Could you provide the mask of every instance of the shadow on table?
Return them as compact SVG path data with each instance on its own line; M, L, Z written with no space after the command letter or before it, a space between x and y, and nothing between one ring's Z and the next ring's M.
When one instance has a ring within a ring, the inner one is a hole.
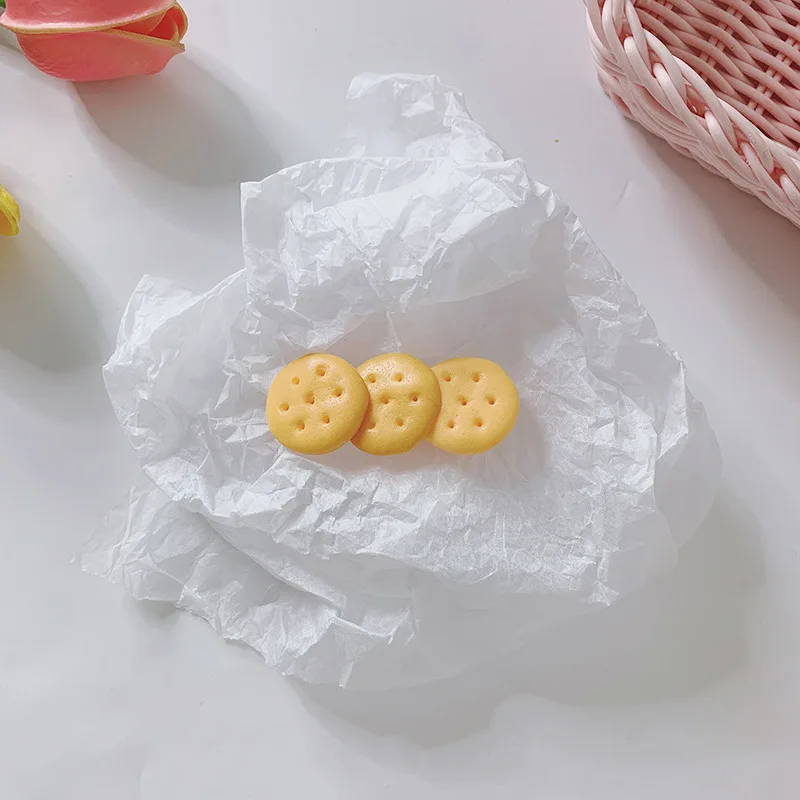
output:
M18 358L41 370L60 373L70 372L100 361L98 316L82 284L62 257L29 221L24 219L20 236L13 238L0 237L0 350L10 351Z
M639 154L646 163L658 162L667 166L680 182L689 188L708 206L719 226L719 230L735 252L743 259L760 279L795 315L800 316L800 274L796 254L800 245L800 230L752 196L740 190L728 181L709 172L691 159L681 155L664 142L632 125L633 131L631 139ZM680 215L681 209L676 206L676 215Z
M165 72L156 76L132 78L109 82L76 84L76 90L95 128L104 138L143 165L175 182L195 186L212 186L262 178L279 168L278 159L258 129L250 111L235 92L214 75L189 58L175 59Z
M212 226L215 235L237 241L240 236L240 182L260 180L280 168L279 158L260 130L250 111L233 88L189 58L174 59L163 74L108 82L80 84L75 88L83 107L82 124L95 147L109 156L109 164L124 185L137 194L150 211L193 232L204 226Z
M298 694L311 711L342 735L341 720L378 735L400 735L426 746L441 745L465 737L488 725L499 704L516 695L532 695L570 706L627 706L667 701L698 694L738 670L749 659L743 627L750 596L763 579L758 537L752 517L731 501L719 500L693 540L682 550L680 563L676 570L611 608L574 620L500 662L431 686L392 692L361 693L295 683Z

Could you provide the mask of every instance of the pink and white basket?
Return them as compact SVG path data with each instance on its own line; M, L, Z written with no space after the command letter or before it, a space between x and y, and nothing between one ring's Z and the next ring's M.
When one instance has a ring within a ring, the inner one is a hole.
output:
M693 157L711 171L722 175L800 227L800 3L792 0L586 0L593 53L602 86L622 111L685 155Z

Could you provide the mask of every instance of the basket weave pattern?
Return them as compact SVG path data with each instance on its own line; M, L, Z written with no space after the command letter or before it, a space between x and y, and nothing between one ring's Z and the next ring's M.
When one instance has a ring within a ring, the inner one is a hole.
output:
M800 3L789 0L586 0L593 53L602 86L623 112L688 156L752 194L800 227Z

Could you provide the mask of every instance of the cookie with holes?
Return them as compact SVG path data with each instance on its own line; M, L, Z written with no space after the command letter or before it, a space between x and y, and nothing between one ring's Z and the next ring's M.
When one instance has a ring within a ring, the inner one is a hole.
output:
M298 453L316 455L332 452L348 442L359 429L369 406L369 391L354 367L339 357L326 354L311 354L291 362L276 375L270 387L266 407L267 422L275 438L286 447Z
M400 454L412 449L426 437L441 408L441 396L438 381L432 370L420 360L407 354L395 353L378 356L368 360L357 369L370 394L370 405L362 425L352 441L355 446L365 452L379 456Z
M439 364L432 368L439 382L442 399L441 411L428 438L436 447L454 454L471 455L485 452L500 443L512 430L516 422L519 409L519 396L514 383L501 367L492 361L478 358L455 358Z

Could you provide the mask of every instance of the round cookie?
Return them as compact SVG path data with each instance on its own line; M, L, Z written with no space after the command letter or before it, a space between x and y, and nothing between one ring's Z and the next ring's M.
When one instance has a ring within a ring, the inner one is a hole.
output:
M368 388L370 396L370 407L358 432L352 440L354 445L363 451L375 455L394 455L409 451L427 436L441 408L441 395L438 381L432 370L421 361L407 354L397 353L378 356L363 363L357 370Z
M519 397L514 383L499 365L491 361L478 358L456 358L441 363L432 368L439 382L442 398L442 409L428 438L438 448L455 454L470 455L485 452L500 443L514 427L519 409Z
M369 394L363 381L354 367L342 359L328 354L310 354L290 363L275 376L267 396L266 415L270 429L277 440L288 448L299 453L316 455L332 452L350 440L359 428L369 405Z

